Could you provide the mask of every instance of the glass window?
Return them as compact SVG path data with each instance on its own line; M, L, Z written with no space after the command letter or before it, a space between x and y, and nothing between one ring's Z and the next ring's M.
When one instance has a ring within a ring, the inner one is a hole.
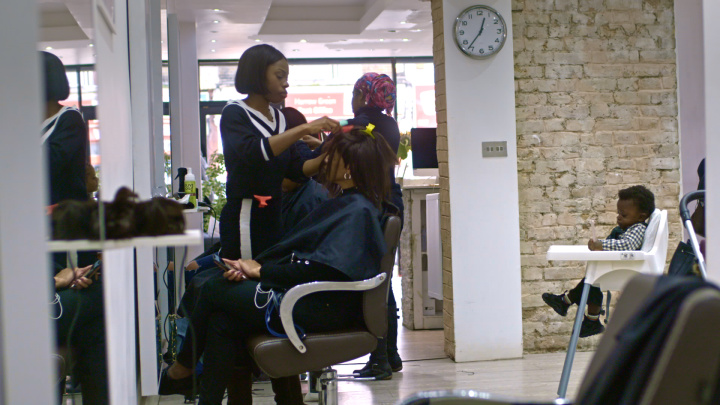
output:
M371 64L292 64L289 80L290 84L285 105L297 109L304 114L309 121L319 118L326 115L336 119L345 119L353 117L351 102L352 98L352 91L355 83L364 73L375 72L392 76L392 65L388 63L373 63Z
M398 122L401 133L409 132L412 127L436 127L435 96L434 67L432 63L398 63L396 67L397 75L397 104Z
M80 70L80 83L82 102L82 106L97 106L98 103L97 98L97 88L96 71L90 70L95 68L85 68Z
M73 68L66 68L66 74L70 88L70 92L69 97L65 100L59 102L65 106L70 106L74 107L79 108L79 85L77 75L77 71Z

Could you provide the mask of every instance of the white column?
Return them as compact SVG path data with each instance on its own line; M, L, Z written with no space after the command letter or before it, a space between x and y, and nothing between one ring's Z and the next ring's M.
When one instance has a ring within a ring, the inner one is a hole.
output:
M160 175L164 173L162 142L162 99L158 102L155 97L157 88L161 88L161 54L159 50L160 42L160 10L158 1L140 0L128 1L131 87L131 101L132 115L134 191L143 199L151 198L158 179L156 161L160 162ZM153 264L153 249L149 247L136 248L136 279L138 327L138 345L140 384L141 396L157 395L157 350L156 346L154 273ZM159 177L159 186L164 187L163 177ZM159 152L155 147L159 142L160 146ZM160 132L155 132L159 124Z
M717 67L720 63L720 26L717 22L720 18L720 3L714 0L703 0L704 49L705 73L705 121L708 134L706 138L706 185L707 193L706 220L707 246L706 244L708 278L716 283L720 283L720 229L720 165L720 105L720 77L717 73Z
M453 23L461 11L477 2L473 0L445 0L443 4L445 43L445 74L446 78L450 200L451 206L453 304L456 361L471 361L518 357L522 354L521 278L515 114L513 46L511 5L509 1L484 1L487 5L494 8L504 17L508 32L504 48L494 57L484 60L474 60L463 55L454 43ZM481 158L481 145L482 141L506 141L508 157Z
M701 160L705 157L705 98L703 48L702 0L686 0L675 3L675 15L678 87L679 125L681 156L681 194L696 190L698 182L696 169Z
M51 358L53 343L48 304L51 296L49 259L45 252L46 217L43 212L47 199L44 161L38 135L44 106L41 102L42 83L39 57L36 47L38 24L36 2L24 0L3 0L0 5L0 54L6 55L0 59L0 86L5 96L0 99L0 120L3 124L0 134L0 159L5 170L0 179L0 189L4 190L4 198L0 199L0 300L0 331L0 404L50 404L55 402L56 364Z
M171 131L172 167L173 178L177 175L177 167L191 168L196 180L197 187L201 191L201 169L199 99L199 82L198 63L196 45L196 25L194 20L181 19L174 6L175 0L168 0L167 29L170 105ZM202 229L202 214L194 213L186 216L187 229ZM202 245L188 247L188 261L203 252ZM173 191L177 192L177 180L173 180ZM176 256L176 261L182 259Z
M101 166L100 175L102 200L113 200L116 190L123 186L133 188L132 125L130 99L129 63L126 0L114 0L114 34L96 6L106 0L93 0L93 10L97 61L96 68L98 80L98 116L101 135ZM134 253L132 248L103 250L103 283L110 400L111 405L137 405L136 368L136 351Z

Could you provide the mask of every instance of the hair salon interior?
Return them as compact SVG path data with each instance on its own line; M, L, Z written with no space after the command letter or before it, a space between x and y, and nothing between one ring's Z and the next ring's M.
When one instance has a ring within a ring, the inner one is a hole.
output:
M720 237L711 230L720 218L720 161L712 157L720 148L720 76L720 2L705 0L1 0L0 13L0 73L3 171L0 204L0 404L404 404L719 404L720 395L720 271L709 252L720 251Z

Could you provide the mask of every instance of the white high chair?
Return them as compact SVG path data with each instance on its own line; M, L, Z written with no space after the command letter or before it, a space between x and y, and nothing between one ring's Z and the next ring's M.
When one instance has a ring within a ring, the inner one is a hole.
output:
M667 211L655 209L650 218L641 250L637 251L590 251L586 245L555 245L550 247L546 256L548 260L565 261L587 261L586 269L585 282L580 302L578 308L558 390L559 399L565 397L570 374L591 285L598 287L602 290L621 291L631 277L638 273L658 275L663 274L666 261L668 241L668 230Z

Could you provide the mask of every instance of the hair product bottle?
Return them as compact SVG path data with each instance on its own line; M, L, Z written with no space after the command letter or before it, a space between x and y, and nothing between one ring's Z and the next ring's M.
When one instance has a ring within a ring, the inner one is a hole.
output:
M184 187L184 191L186 194L190 194L190 198L189 202L195 207L197 206L197 202L196 185L195 177L193 173L191 168L187 168L188 172L185 178Z

